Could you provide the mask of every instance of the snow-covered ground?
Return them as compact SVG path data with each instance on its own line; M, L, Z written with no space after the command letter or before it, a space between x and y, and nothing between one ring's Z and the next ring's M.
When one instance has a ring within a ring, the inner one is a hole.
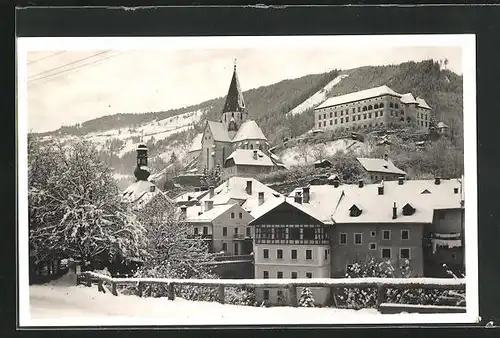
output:
M184 325L259 324L321 324L344 323L364 323L363 318L368 318L369 322L375 323L380 322L381 318L393 318L400 315L383 315L374 309L358 310L351 310L328 308L310 308L274 307L266 308L245 306L225 305L213 302L196 302L177 298L173 301L163 298L142 298L135 296L121 294L117 297L108 292L105 294L98 292L97 287L73 286L63 285L59 283L30 286L30 325L53 326L65 325L69 326L104 325ZM415 317L415 315L406 314L405 316Z
M338 151L342 151L346 152L351 150L358 154L361 154L369 150L369 146L365 143L350 139L341 139L339 140L331 141L324 144L324 151L323 156L330 156L334 155ZM300 156L303 152L300 147L286 148L280 155L283 162L288 167L296 165L304 164L304 158ZM312 164L315 160L314 157L315 147L322 146L318 144L309 144L307 150L308 158L307 162Z
M292 115L300 114L305 111L311 108L315 107L326 100L329 92L331 91L334 86L338 84L341 80L348 76L347 74L343 74L336 77L320 90L314 94L302 103L293 109L287 114Z

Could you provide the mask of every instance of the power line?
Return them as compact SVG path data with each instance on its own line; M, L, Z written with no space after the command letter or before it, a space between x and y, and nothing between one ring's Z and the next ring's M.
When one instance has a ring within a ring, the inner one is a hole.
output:
M111 50L107 50L109 51L105 51L97 53L79 60L73 61L69 63L63 65L47 70L41 72L36 74L29 77L28 76L28 80L31 80L35 77L49 73L54 71L55 70L66 67L73 64L78 63L97 56L107 53L111 52Z
M47 78L49 79L45 81L42 83L48 82L55 79L62 77L57 75L64 75L70 73L77 72L81 70L85 67L89 67L90 68L94 66L98 65L103 61L113 57L114 57L118 56L126 52L120 52L122 53L115 54L90 62L84 64L78 65L77 66L54 73L50 74L31 80L29 80L29 84L37 84L36 82Z
M31 64L47 59L61 54L65 52L66 51L58 51L60 52L56 52L44 57L28 62L27 64Z

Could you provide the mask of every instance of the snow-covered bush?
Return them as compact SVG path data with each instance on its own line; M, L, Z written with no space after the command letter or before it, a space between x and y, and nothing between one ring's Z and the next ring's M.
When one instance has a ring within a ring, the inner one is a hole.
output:
M238 305L255 306L257 305L255 291L251 289L241 288L226 288L225 295L225 302L228 304Z
M305 287L302 291L299 300L299 306L302 307L314 307L314 299L312 293L309 288Z

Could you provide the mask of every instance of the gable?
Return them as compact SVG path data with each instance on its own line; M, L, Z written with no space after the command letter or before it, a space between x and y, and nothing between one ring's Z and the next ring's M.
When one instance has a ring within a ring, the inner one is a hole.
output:
M312 225L323 225L323 223L287 202L284 202L279 205L256 219L249 224L252 225L263 225L267 224L284 225L301 225L305 224Z

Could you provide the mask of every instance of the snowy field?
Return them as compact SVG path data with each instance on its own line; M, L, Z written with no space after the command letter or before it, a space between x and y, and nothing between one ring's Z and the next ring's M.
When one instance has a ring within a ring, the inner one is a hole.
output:
M230 305L224 305L213 302L196 302L177 298L173 301L163 298L142 298L131 295L121 295L117 297L108 292L105 294L98 292L97 287L73 286L62 285L58 283L30 286L30 326L57 326L138 325L212 325L235 324L245 325L268 324L344 324L410 322L415 322L415 319L425 317L418 322L428 322L424 315L411 314L383 315L374 309L357 310L351 310L328 308L309 308L275 307L266 308Z

